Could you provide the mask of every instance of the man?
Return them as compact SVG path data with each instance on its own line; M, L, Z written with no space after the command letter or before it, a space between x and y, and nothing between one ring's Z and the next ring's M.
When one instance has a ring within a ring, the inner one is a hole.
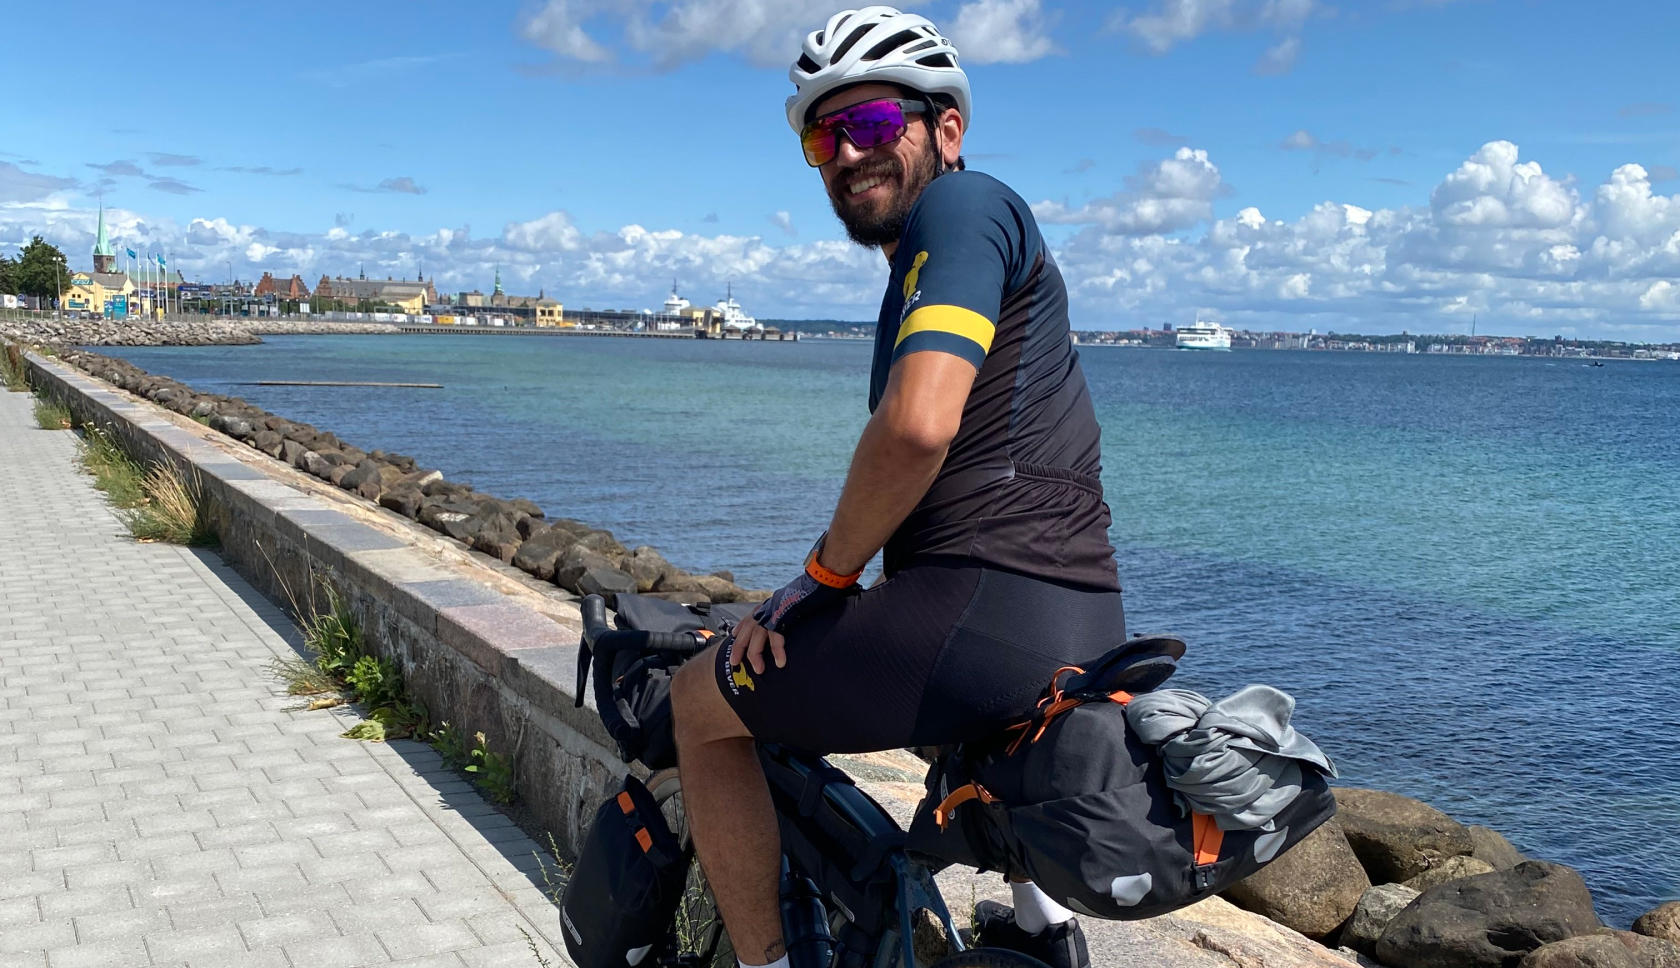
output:
M742 965L786 966L777 902L780 845L769 793L754 750L754 739L822 752L859 752L980 740L1027 716L1057 667L1094 657L1125 640L1124 620L1101 486L1099 428L1070 336L1065 287L1024 201L995 178L963 170L961 148L971 117L970 90L952 45L923 17L880 6L839 13L808 37L791 75L798 89L786 108L850 238L887 256L891 272L879 319L869 399L872 416L859 440L838 507L798 578L774 593L722 646L680 670L673 695L685 804L699 855ZM1058 968L1088 965L1083 936L1072 914L1029 884L1014 884L1015 909L982 904L978 943L1020 949ZM883 552L885 582L861 591L856 581L878 550Z

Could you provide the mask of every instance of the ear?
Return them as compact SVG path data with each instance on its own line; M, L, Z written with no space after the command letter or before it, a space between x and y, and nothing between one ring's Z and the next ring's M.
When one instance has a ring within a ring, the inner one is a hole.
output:
M943 168L954 169L962 152L964 133L964 123L960 113L954 108L948 108L942 112L935 127Z

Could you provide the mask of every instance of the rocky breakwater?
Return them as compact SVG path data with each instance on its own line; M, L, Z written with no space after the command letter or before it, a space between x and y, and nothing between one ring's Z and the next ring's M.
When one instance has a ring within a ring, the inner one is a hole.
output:
M469 547L578 595L601 594L612 604L619 593L641 593L690 603L755 601L767 595L739 587L728 572L695 575L670 563L652 546L628 548L611 533L568 518L551 518L535 504L522 498L505 499L478 492L469 485L445 480L440 471L420 467L411 456L359 448L326 431L271 414L238 398L202 393L173 379L153 375L125 361L81 350L60 350L59 358L110 384L199 421L274 458L433 529Z
M1466 826L1418 800L1376 790L1337 789L1338 815L1257 874L1230 888L1224 896L1240 907L1262 915L1365 962L1407 968L1680 968L1680 901L1664 905L1635 921L1633 932L1613 930L1601 924L1581 875L1566 866L1525 858L1503 835L1483 826Z
M262 342L260 335L365 335L398 333L398 327L387 323L308 321L258 317L181 317L158 320L141 318L119 320L55 318L49 315L0 318L0 332L22 342L54 346L144 346L245 345Z

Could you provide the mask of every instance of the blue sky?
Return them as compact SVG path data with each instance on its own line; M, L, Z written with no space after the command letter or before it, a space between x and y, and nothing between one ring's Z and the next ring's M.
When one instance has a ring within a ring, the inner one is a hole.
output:
M10 99L0 123L0 245L43 233L85 264L100 191L123 240L169 251L191 279L276 273L412 275L421 264L443 289L487 288L497 263L512 291L544 289L572 306L657 306L675 276L690 299L711 302L731 280L748 310L763 316L872 318L883 281L880 257L846 244L780 110L798 38L839 6L798 0L549 0L539 3L154 4L137 20L132 5L77 3L73 20L123 26L80 63L55 44L10 44L0 77L9 92L45 87L47 96ZM1482 0L1340 3L1317 0L1145 0L1129 7L1039 0L943 0L916 5L956 40L976 94L968 157L1033 203L1072 290L1076 327L1113 328L1213 316L1239 326L1418 332L1467 330L1474 314L1480 331L1680 339L1680 94L1669 70L1680 5ZM64 36L64 9L31 3L9 13L12 37Z

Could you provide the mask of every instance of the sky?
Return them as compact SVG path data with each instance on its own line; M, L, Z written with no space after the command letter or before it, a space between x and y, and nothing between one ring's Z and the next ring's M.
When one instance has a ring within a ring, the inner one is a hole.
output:
M572 0L235 4L171 0L143 6L19 4L7 14L11 37L67 37L65 20L114 26L91 44L12 43L0 65L0 249L42 234L87 269L101 200L117 247L166 253L188 280L254 279L262 273L432 277L441 291L488 290L498 265L508 292L549 294L572 308L657 308L675 282L695 304L713 303L729 284L747 311L762 318L874 319L886 280L881 254L848 243L782 112L801 38L841 7L811 0ZM1680 339L1680 102L1670 65L1680 3L1492 0L1144 0L1128 5L1032 0L933 0L912 5L954 40L975 94L965 156L1029 201L1069 286L1075 329L1121 329L1214 318L1240 328L1385 333L1476 332L1664 341Z

